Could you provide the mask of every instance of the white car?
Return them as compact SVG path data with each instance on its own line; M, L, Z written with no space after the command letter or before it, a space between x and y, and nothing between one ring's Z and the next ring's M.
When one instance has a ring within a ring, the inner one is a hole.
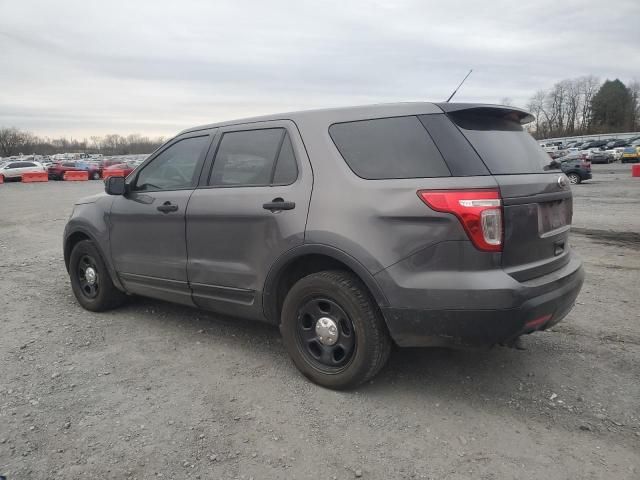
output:
M610 154L614 159L616 161L620 160L624 151L625 147L616 147L612 149L610 149L605 151L605 153Z
M38 162L32 161L19 161L11 161L0 164L0 175L4 176L5 179L16 178L21 178L24 173L41 172L47 172L46 168Z

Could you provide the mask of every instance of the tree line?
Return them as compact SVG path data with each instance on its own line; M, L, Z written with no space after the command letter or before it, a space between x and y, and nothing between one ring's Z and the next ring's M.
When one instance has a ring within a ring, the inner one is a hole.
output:
M528 127L533 136L538 139L579 135L631 132L640 130L640 82L634 81L627 86L618 79L601 82L595 76L585 76L580 78L562 80L547 90L540 90L534 94L526 105L526 109L535 116L535 121Z
M136 134L124 136L116 134L111 134L103 136L92 136L87 139L76 139L40 137L14 127L0 127L0 156L7 157L22 153L27 154L50 155L58 153L99 153L106 155L146 154L150 153L160 146L164 141L163 137L152 138Z

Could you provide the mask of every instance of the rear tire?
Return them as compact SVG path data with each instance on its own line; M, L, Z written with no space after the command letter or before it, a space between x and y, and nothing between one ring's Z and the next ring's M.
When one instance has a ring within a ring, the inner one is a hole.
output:
M70 255L69 272L72 289L77 300L83 308L96 312L109 310L120 306L126 299L126 295L114 286L105 263L93 242L89 240L82 240L75 245Z
M569 178L571 185L580 184L582 180L580 176L576 173L570 173L566 176Z
M389 358L392 343L381 314L366 288L354 274L343 271L324 271L301 278L289 291L284 301L280 328L286 348L297 368L308 378L319 385L336 390L352 388L371 379L383 368ZM327 328L333 328L334 336L329 335Z

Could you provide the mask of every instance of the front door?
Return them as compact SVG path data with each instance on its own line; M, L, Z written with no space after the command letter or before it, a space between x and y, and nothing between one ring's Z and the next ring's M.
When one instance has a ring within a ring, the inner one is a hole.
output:
M211 131L179 137L170 143L151 159L144 163L129 183L127 194L116 198L112 206L110 217L110 231L111 253L115 268L125 288L133 293L192 305L186 270L187 257L185 235L185 214L190 197L198 180L207 149L211 141Z
M312 171L300 136L292 121L278 121L220 128L212 169L206 166L199 186L192 195L187 211L187 224L188 274L194 301L198 306L220 312L256 318L263 318L261 293L267 273L277 258L288 250L303 243L305 227L312 185Z

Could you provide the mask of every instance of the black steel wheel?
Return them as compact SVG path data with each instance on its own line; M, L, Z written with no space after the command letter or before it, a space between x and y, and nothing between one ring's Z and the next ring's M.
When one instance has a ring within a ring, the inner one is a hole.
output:
M93 299L98 295L99 283L99 278L95 259L88 255L83 255L78 262L77 274L82 293L88 298Z
M282 307L280 328L286 348L297 368L312 381L327 388L338 389L352 388L370 379L378 373L387 362L391 349L391 340L379 309L364 284L351 272L337 270L314 273L301 279L290 288Z
M297 330L299 346L309 362L321 370L332 371L338 371L346 366L352 358L356 348L355 337L356 333L348 314L334 301L324 296L310 299L302 305L298 312Z
M112 281L104 261L97 247L89 240L84 240L77 243L73 248L70 256L68 268L72 289L77 300L85 309L93 311L102 311L114 308L123 303L126 298L125 294L116 288Z

